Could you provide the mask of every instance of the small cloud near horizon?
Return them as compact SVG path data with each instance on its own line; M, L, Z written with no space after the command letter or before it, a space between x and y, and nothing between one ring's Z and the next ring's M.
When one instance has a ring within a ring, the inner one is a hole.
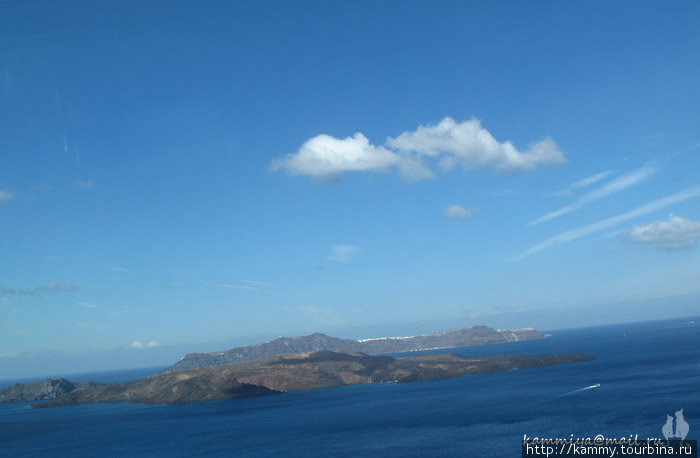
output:
M665 251L671 251L689 248L695 245L700 237L700 223L681 217L669 213L669 221L655 221L647 225L634 226L628 231L620 234L621 239L637 244L650 244L655 245L658 250Z
M131 347L135 349L154 348L162 346L162 343L155 341L150 341L146 343L136 340L131 343Z

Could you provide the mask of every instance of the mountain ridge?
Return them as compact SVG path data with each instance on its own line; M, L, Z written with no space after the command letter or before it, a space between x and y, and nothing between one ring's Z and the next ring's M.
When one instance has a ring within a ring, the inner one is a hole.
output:
M163 370L163 372L176 372L201 367L219 366L239 362L256 360L279 354L327 350L333 351L340 350L362 352L371 355L476 346L544 338L546 335L532 328L523 328L511 330L495 329L482 325L466 327L433 333L402 337L385 337L357 340L338 338L319 333L296 337L281 337L259 344L237 347L225 351L206 353L189 353L171 366Z

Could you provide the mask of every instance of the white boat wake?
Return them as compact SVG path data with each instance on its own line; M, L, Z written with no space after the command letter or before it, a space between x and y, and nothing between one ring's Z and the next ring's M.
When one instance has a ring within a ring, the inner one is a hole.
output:
M595 384L566 393L561 397L566 396L576 393L589 390L595 389L601 387L600 383Z

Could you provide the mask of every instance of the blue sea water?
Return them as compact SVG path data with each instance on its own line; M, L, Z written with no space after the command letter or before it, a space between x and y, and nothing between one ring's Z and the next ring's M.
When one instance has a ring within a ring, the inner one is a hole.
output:
M119 403L32 410L29 403L0 404L0 456L141 456L164 457L193 456L402 456L447 456L520 457L522 437L593 437L599 433L607 437L659 437L667 416L682 408L690 429L687 439L700 439L700 317L689 318L553 331L550 339L450 350L461 355L486 355L512 353L540 354L576 351L596 355L597 361L417 383L360 385L252 398L174 406L149 406ZM598 383L598 388L582 389Z

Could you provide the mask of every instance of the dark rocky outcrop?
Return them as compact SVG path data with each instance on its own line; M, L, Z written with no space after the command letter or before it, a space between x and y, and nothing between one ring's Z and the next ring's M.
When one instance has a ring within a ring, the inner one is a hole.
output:
M53 379L50 378L43 381L26 384L18 383L10 387L0 390L0 403L17 402L24 402L40 400L50 400L64 394L83 389L101 386L99 382L71 382L63 378Z
M356 340L334 338L321 333L291 338L281 337L262 344L234 348L226 351L211 353L190 353L164 372L169 372L186 370L198 367L208 367L261 359L274 355L325 350L335 351L340 350L366 353L371 355L474 346L544 338L544 334L531 328L512 330L498 330L480 325L443 332L406 337L397 337Z
M127 402L149 404L178 404L223 399L230 399L273 394L279 392L265 387L238 382L235 378L219 371L210 371L206 373L195 373L157 374L143 380L99 386L89 389L70 392L31 407L50 407L90 403Z

